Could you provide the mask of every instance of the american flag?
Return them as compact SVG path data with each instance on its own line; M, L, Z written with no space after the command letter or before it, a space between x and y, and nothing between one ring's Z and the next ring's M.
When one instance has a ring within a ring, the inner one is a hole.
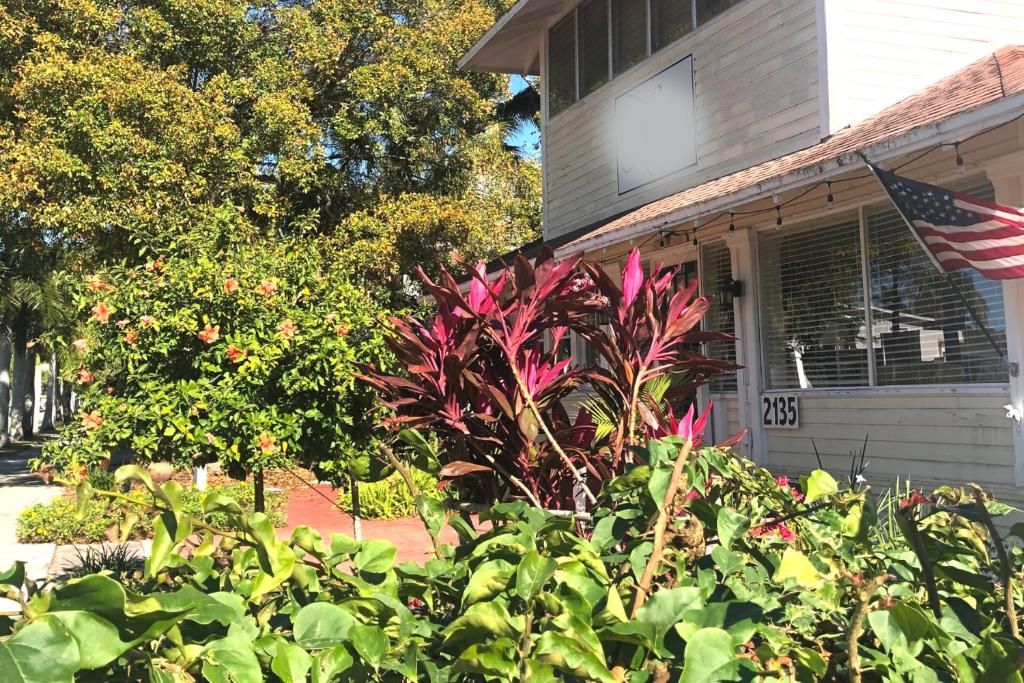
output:
M904 219L934 265L942 273L962 269L975 269L986 278L994 280L1024 278L1024 213L1014 208L1006 207L961 193L905 178L871 165L871 169L881 182Z

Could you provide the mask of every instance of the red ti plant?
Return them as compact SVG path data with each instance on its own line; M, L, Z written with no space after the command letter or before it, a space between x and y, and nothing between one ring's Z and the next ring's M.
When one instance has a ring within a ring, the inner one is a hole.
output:
M582 264L580 255L556 262L550 250L543 251L532 265L522 256L496 278L489 280L482 264L473 272L467 293L443 267L437 282L418 272L437 309L432 322L408 317L392 319L397 333L389 342L408 375L391 377L365 367L363 378L380 392L389 428L413 428L432 432L440 439L444 476L459 481L464 492L476 491L487 501L521 497L542 508L572 509L580 492L592 503L602 482L622 472L628 445L641 442L664 418L663 406L643 389L653 380L682 372L690 390L715 373L736 367L723 361L710 361L685 344L729 337L694 331L709 304L689 290L669 297L670 274L646 279L639 267L639 253L631 254L620 289L600 268ZM591 385L605 410L615 411L614 426L599 433L589 411L583 410L571 421L562 400L585 384ZM585 337L605 358L605 368L583 368L557 355L558 342L571 330ZM604 312L614 321L607 331L586 322L590 314Z

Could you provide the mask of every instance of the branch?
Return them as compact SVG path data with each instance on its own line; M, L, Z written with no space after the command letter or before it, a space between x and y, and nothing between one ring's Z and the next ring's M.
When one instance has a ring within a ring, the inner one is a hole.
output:
M976 485L972 485L974 496L984 524L987 528L994 544L1000 563L1004 588L1004 595L1005 609L1011 634L1016 639L1020 639L1020 634L1018 621L1015 609L1012 576L1012 566L1004 545L1003 540L985 506L985 492Z
M636 614L647 598L655 573L664 555L665 533L669 518L669 512L679 487L683 472L684 466L692 450L692 440L687 440L680 450L674 464L673 471L658 514L654 534L654 544L651 554L639 583L630 618L635 618Z
M861 683L860 660L859 655L858 642L863 630L863 623L870 609L870 600L875 592L892 577L886 573L869 580L863 587L860 593L858 604L854 613L847 635L848 663L849 675L851 683Z
M387 458L395 469L399 472L414 499L418 498L420 494L409 469L402 464L392 450L385 444L381 443L378 448ZM428 533L431 539L435 555L439 559L444 559L444 554L438 540L432 533ZM429 526L424 515L417 505L417 511L425 527L429 530ZM444 520L447 521L447 515Z

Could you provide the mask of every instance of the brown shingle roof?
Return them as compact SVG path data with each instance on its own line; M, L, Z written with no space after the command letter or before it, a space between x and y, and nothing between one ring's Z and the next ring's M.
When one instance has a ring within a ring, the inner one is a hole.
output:
M1009 96L1024 92L1024 45L1004 47L871 117L838 132L821 143L704 183L640 207L570 242L567 248L572 248L596 238L633 226L658 219L695 205L750 188L793 172L811 168L822 163L904 135L919 127L930 125Z

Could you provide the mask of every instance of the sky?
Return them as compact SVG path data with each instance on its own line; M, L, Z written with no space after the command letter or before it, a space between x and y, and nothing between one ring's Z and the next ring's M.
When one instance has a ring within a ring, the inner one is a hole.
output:
M528 157L532 159L539 159L540 153L539 142L540 144L540 131L535 125L530 124L521 131L518 131L508 136L507 141L508 144L521 148ZM517 93L527 87L527 81L521 76L513 75L511 79L510 87L513 94Z

